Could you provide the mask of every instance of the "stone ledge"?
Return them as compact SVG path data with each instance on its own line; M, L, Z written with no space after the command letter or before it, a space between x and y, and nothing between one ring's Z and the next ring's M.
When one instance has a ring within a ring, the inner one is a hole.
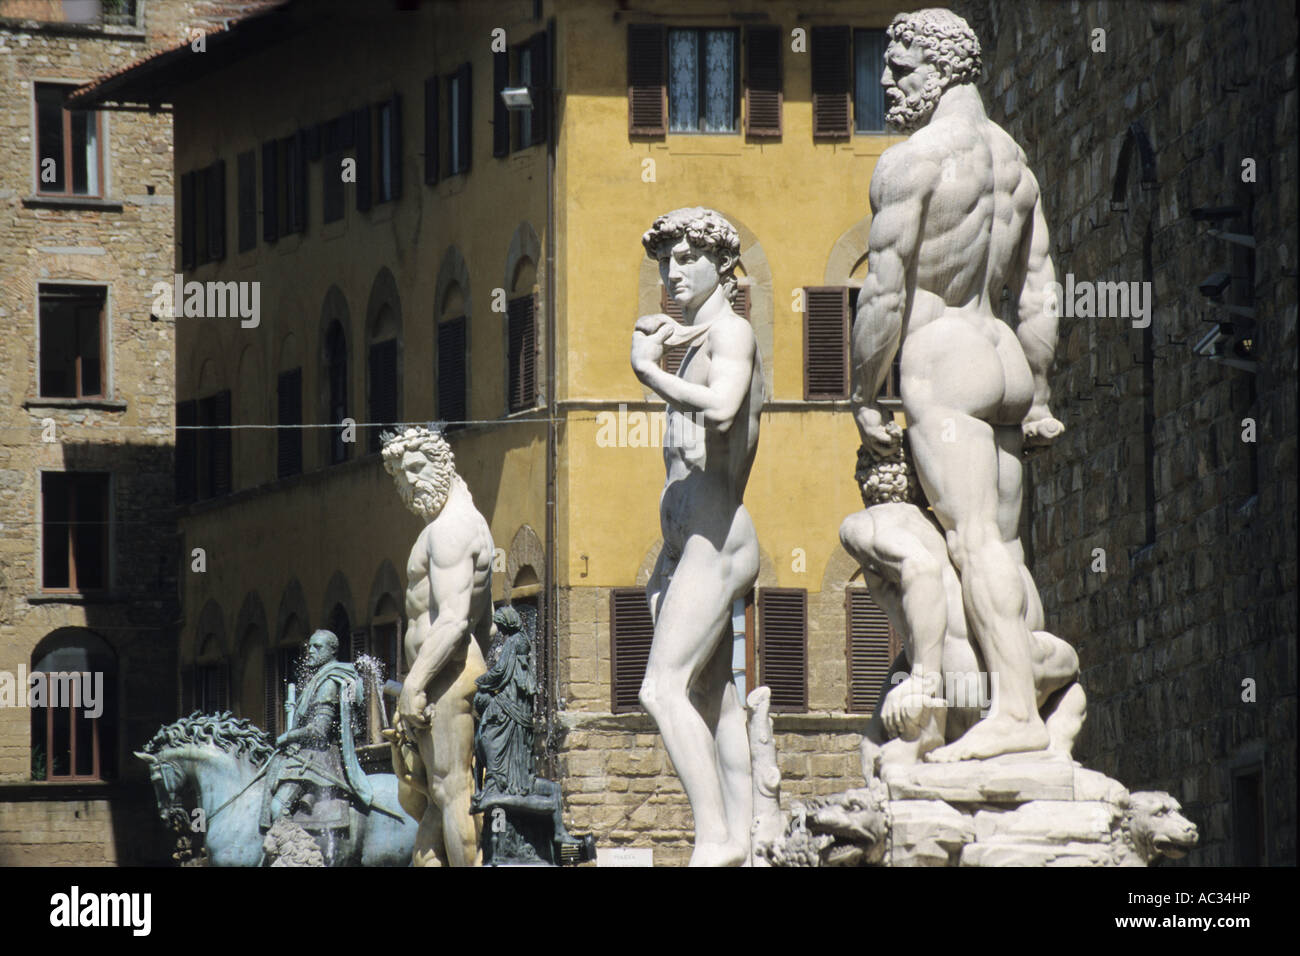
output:
M114 411L126 411L128 407L126 400L102 398L56 398L49 397L24 400L22 404L24 409L30 410L37 409L52 409L67 410L92 409Z
M23 206L27 208L55 208L78 209L107 212L121 212L124 208L122 201L100 198L72 196L27 196L22 199Z
M564 731L602 731L658 734L657 726L648 714L637 712L616 714L609 712L577 711L560 711L556 718ZM868 715L842 714L827 712L779 713L772 715L775 733L864 733L870 720Z

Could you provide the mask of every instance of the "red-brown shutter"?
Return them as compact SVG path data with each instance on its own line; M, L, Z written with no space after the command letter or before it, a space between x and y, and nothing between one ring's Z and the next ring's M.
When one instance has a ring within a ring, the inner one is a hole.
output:
M535 317L536 299L532 293L509 301L507 305L508 345L508 408L511 413L533 407L536 402L536 328Z
M805 287L804 343L805 381L804 400L835 399L847 398L848 393L849 361L849 291L847 287Z
M665 27L658 25L628 24L627 63L629 134L635 136L663 136L666 132L667 96L666 77L666 50Z
M746 50L745 71L745 133L752 137L779 137L782 133L782 108L783 100L781 62L782 30L777 27L747 27L745 35Z
M644 588L617 588L611 590L610 632L611 636L611 706L614 713L641 711L638 696L645 674L654 634L654 626Z
M850 587L845 593L848 689L846 710L851 713L873 713L878 703L882 690L886 686L895 654L895 642L888 618L865 587Z
M748 285L738 284L736 290L735 297L732 305L733 311L747 321L752 321L750 312L751 306L751 291Z
M690 347L689 343L665 348L660 363L662 369L672 375L676 375L686 354ZM660 306L663 312L679 323L683 321L684 316L682 308L675 300L668 295L666 290L661 284Z
M778 588L761 588L759 592L759 645L760 683L771 689L772 711L807 711L807 592L802 589Z
M814 137L844 138L851 136L852 126L851 96L853 75L852 71L851 30L845 26L813 27L811 34L813 130Z

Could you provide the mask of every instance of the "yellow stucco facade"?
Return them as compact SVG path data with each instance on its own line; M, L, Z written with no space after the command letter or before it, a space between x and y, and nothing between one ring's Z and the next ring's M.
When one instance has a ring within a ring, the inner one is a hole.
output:
M814 140L806 32L818 24L883 28L896 10L894 3L602 2L532 2L445 4L357 18L330 4L297 22L293 33L178 88L175 99L176 175L225 160L227 241L225 259L185 270L185 279L260 282L261 322L255 329L229 318L177 318L177 399L197 399L228 388L232 395L232 493L184 507L182 678L196 662L220 660L229 668L230 703L237 713L262 721L267 650L298 643L342 605L355 631L402 607L405 558L420 525L402 506L362 426L344 464L329 464L326 429L304 428L301 475L276 478L276 432L252 426L275 424L278 373L301 367L304 425L328 422L325 328L340 320L348 342L348 412L363 426L370 422L366 346L398 324L398 421L436 420L437 322L460 312L468 317L468 425L450 436L459 468L500 549L493 595L554 597L555 764L576 829L595 831L599 843L655 847L656 862L679 862L688 846L691 817L653 726L646 715L610 713L609 589L644 584L660 542L657 511L664 470L659 447L608 447L600 427L620 410L659 416L663 405L639 385L628 364L631 330L638 315L660 311L658 269L643 254L639 238L658 214L689 204L717 208L741 233L741 265L768 385L759 445L746 496L764 553L758 585L808 591L808 713L780 715L783 769L794 793L830 792L852 784L863 717L846 713L844 585L857 570L837 542L838 523L862 505L852 477L858 441L846 400L805 402L803 287L861 283L869 224L868 185L877 156L895 140L882 134ZM743 28L752 15L784 31L782 136L763 140L737 133L628 136L627 24ZM237 155L254 150L262 203L260 143L387 99L401 95L401 198L359 211L348 185L340 221L322 222L323 160L307 162L307 225L303 232L265 243L238 252ZM554 232L548 230L548 145L492 156L492 39L497 28L514 44L550 27L555 61ZM424 83L471 63L472 160L467 173L424 182ZM497 293L537 295L537 407L508 414L506 319ZM555 569L547 589L547 364L555 364ZM554 244L554 289L548 289L547 242ZM206 570L195 571L195 548L202 548ZM546 339L551 301L555 341Z

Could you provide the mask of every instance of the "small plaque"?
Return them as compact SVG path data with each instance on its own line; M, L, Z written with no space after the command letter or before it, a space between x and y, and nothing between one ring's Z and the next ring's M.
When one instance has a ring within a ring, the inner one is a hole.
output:
M600 847L597 852L597 866L602 867L653 867L653 848L615 847L610 848Z

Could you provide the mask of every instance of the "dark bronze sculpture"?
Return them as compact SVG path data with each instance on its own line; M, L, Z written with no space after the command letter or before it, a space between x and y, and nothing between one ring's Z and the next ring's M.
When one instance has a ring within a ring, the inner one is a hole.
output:
M595 859L595 843L592 836L572 837L564 826L561 794L558 785L533 773L534 724L533 719L534 702L538 689L531 658L531 643L517 611L507 605L494 613L494 622L502 639L498 655L487 672L476 680L477 690L473 704L478 717L474 742L474 792L470 812L486 814L482 834L483 865L522 864L559 865L584 862Z

